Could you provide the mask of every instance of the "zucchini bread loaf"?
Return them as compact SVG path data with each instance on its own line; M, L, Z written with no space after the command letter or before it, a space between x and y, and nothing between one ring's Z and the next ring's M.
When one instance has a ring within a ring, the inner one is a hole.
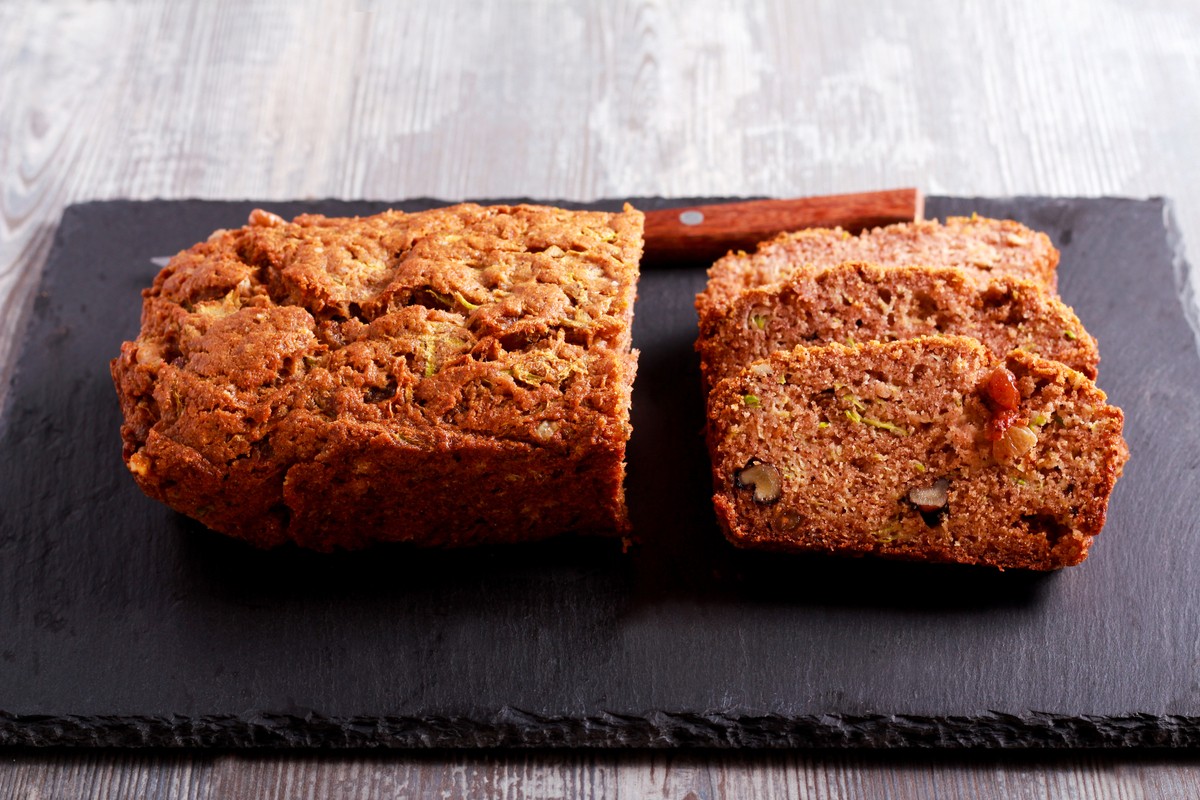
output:
M948 332L980 339L994 354L1002 356L1017 348L1060 361L1094 380L1099 357L1096 344L1072 310L1038 284L1003 274L974 280L957 268L883 267L861 263L848 263L816 272L803 269L782 282L745 291L732 302L727 313L702 318L697 346L706 385L711 386L756 360L800 344L902 339Z
M855 237L840 229L810 229L783 234L760 244L754 253L732 252L716 262L709 270L708 286L695 300L700 318L722 314L743 290L781 281L800 268L819 269L854 260L890 266L923 265L961 268L970 275L984 277L1006 274L1030 280L1054 292L1059 254L1045 234L1031 230L1018 222L974 217L950 217L944 225L936 221L905 223L865 231Z
M566 531L621 533L628 529L623 483L631 388L637 362L629 337L642 242L641 212L608 213L525 206L463 205L409 214L392 211L365 218L297 217L293 222L256 210L245 228L221 232L175 257L145 292L140 337L124 344L111 369L123 410L124 459L145 493L221 532L266 547L289 541L314 549L353 548L381 539L442 546L532 540Z
M970 337L934 336L892 342L796 348L759 361L717 385L710 396L708 430L718 518L730 541L744 547L888 557L1047 570L1080 563L1104 523L1109 496L1129 454L1122 436L1123 415L1088 378L1058 362L1019 351L1000 359Z

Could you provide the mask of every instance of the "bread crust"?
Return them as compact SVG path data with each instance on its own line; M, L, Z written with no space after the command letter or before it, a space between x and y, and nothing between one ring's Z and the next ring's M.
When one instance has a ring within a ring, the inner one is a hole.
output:
M1019 349L1059 361L1095 380L1099 358L1097 345L1071 308L1033 282L1002 274L979 280L956 268L915 266L889 267L853 262L818 271L801 270L782 282L741 292L724 315L712 315L702 320L697 347L706 384L711 386L756 360L797 345L876 340L892 340L945 333L970 336L979 339L997 356Z
M144 492L211 528L265 547L289 541L321 551L385 540L440 546L535 540L568 530L621 534L629 530L622 483L636 355L630 348L630 330L642 241L642 215L630 207L618 214L541 207L461 205L410 214L394 211L362 218L297 217L292 223L258 210L241 229L222 231L173 258L145 292L140 337L125 344L110 366L124 416L124 459Z
M754 253L732 252L713 264L705 291L696 297L696 307L702 323L710 316L723 314L742 291L782 281L799 269L821 269L853 260L889 266L921 265L962 268L968 275L986 279L1001 273L1029 280L1054 293L1059 254L1047 236L1014 221L975 217L949 217L945 223L926 221L887 226L852 235L840 228L830 229L815 228L782 234L759 245Z

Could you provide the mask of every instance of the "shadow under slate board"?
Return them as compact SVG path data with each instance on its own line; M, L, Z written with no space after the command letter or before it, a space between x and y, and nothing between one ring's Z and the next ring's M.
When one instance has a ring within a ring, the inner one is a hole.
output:
M425 553L400 545L325 556L288 549L262 553L211 533L141 495L120 462L119 414L106 363L138 329L139 293L157 271L148 260L243 222L254 203L193 201L101 202L67 208L22 344L0 435L0 743L243 747L478 746L1196 746L1200 741L1200 450L1200 360L1176 290L1177 238L1163 200L929 198L928 216L969 213L1015 218L1050 234L1061 251L1060 292L1102 344L1101 385L1125 412L1132 459L1113 497L1109 523L1084 565L1051 575L737 552L721 539L710 508L692 297L704 282L704 264L645 271L633 338L643 354L635 391L628 485L632 517L644 544L625 555L615 541L566 538L534 546ZM370 214L389 204L325 201L260 204L278 213ZM641 208L681 206L685 201L646 199ZM422 200L391 204L409 210L438 204Z

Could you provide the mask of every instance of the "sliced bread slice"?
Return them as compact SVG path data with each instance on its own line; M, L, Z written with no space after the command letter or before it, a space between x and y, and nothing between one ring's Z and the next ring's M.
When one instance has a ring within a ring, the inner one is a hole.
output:
M761 360L716 386L709 397L708 433L717 516L730 542L742 547L990 565L994 567L1051 570L1082 562L1105 521L1108 499L1129 455L1122 435L1123 415L1088 378L1060 363L1019 351L1000 359L970 337L934 336L884 343L799 347Z
M956 334L977 338L999 357L1017 348L1059 361L1095 380L1099 358L1098 347L1071 308L1033 282L1001 274L983 280L973 279L960 269L940 267L883 267L862 263L847 263L818 272L802 270L783 282L742 292L726 314L702 320L698 344L706 386L712 386L759 358L800 345L912 338L923 335Z
M856 236L840 229L809 229L784 234L760 244L754 253L736 252L719 259L709 270L708 288L695 299L700 319L723 312L743 290L781 281L800 268L820 269L849 261L862 261L893 266L922 265L958 267L983 277L1004 273L1034 281L1054 292L1059 254L1047 236L1014 221L974 217L950 217L945 224L933 221L898 224L866 231Z

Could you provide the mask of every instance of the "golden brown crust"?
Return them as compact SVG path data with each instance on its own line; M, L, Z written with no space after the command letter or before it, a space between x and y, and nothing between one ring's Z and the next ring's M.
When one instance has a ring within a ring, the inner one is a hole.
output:
M1054 292L1059 255L1047 236L1014 221L973 217L951 217L943 224L932 221L899 224L871 230L854 237L841 229L810 229L783 234L760 244L754 253L730 253L710 267L708 286L695 300L700 319L723 313L743 290L784 280L795 270L807 268L819 269L854 260L889 266L923 265L957 267L984 279L996 274L1006 274L1033 281Z
M708 433L717 515L731 542L746 547L980 564L1002 568L1055 569L1081 562L1104 523L1109 496L1129 454L1122 436L1123 416L1085 376L1058 363L1018 351L1001 360L969 337L938 336L883 343L802 347L772 355L717 385L710 396ZM995 442L988 425L1001 414L989 385L1001 365L1013 375L1020 399L1011 426ZM922 509L915 506L913 490L935 493L943 479L944 505ZM777 483L778 495L761 494L758 482L765 472Z
M618 214L523 206L462 205L411 214L393 212L347 220L305 215L290 223L259 210L241 230L221 231L173 259L145 293L141 333L111 364L124 415L124 458L144 491L213 528L268 547L289 540L322 550L383 539L442 545L541 538L567 529L618 533L628 528L622 484L636 354L630 352L630 327L641 248L642 214L629 208Z
M754 361L798 344L815 345L832 342L892 340L947 333L979 338L996 356L1020 349L1062 362L1094 380L1099 359L1097 345L1072 310L1037 284L1007 275L996 275L986 280L972 279L959 269L930 267L886 267L850 262L820 271L802 270L782 282L745 291L734 300L725 314L702 318L698 343L706 385L713 385Z

